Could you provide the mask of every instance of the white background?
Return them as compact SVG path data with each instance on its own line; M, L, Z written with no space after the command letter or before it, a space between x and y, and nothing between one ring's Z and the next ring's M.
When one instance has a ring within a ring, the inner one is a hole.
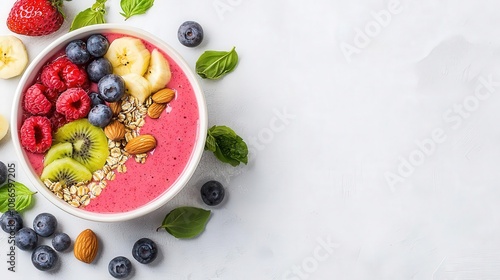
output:
M500 215L500 154L499 97L500 85L500 31L499 2L493 0L349 1L179 0L157 1L147 15L135 16L125 22L120 15L119 0L107 2L107 21L143 28L158 36L178 50L193 68L197 58L205 50L228 50L235 45L241 60L235 71L219 81L200 80L207 99L210 125L229 125L252 147L249 165L236 168L220 163L210 154L205 154L192 180L176 198L160 209L142 218L122 223L97 223L78 219L63 212L38 195L34 207L23 215L27 225L39 212L52 212L59 220L59 229L74 238L85 228L92 228L99 236L101 249L96 261L89 265L77 261L70 252L60 254L61 268L53 273L38 272L30 262L30 253L17 250L15 274L7 270L7 234L0 235L0 274L3 279L112 279L107 272L107 264L114 256L125 255L133 261L135 279L205 279L209 280L252 279L368 279L372 280L437 279L500 279L500 244L498 219ZM217 179L227 187L228 197L222 206L214 208L205 232L194 240L177 240L165 232L155 232L167 212L180 205L203 207L198 188L208 179ZM54 39L66 33L74 16L94 1L80 0L65 3L67 20L58 33L40 38L22 37L32 59ZM176 39L177 27L186 20L196 20L204 27L206 38L201 46L191 49L182 46ZM131 257L131 245L141 237L151 238L160 245L160 257L151 265L141 265ZM0 81L0 112L10 118L12 100L19 78ZM5 162L17 162L9 135L0 144L0 159ZM13 0L3 0L0 15L0 34L11 34L4 23ZM22 169L17 169L19 180L34 189ZM486 88L480 77L491 82Z

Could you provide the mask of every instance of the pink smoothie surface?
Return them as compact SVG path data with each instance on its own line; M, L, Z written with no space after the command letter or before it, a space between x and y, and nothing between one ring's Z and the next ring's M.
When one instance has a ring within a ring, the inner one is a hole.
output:
M169 63L172 77L167 87L176 90L176 97L171 101L158 119L145 118L145 124L140 130L140 134L152 134L157 140L157 147L149 153L145 163L137 163L131 156L125 164L127 169L126 173L120 173L115 170L116 178L111 181L107 181L107 185L99 196L95 198L83 209L90 212L109 213L127 212L138 208L157 198L171 187L176 181L184 170L192 154L196 139L199 123L199 112L194 91L188 79L177 63L162 51ZM36 172L40 175L43 169L43 155L27 152L29 161ZM117 38L125 36L120 34L104 34L110 42ZM147 48L151 51L156 47L143 41Z

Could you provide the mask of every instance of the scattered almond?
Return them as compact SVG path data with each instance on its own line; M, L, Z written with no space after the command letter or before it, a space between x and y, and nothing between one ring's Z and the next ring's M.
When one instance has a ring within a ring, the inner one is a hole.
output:
M104 128L104 132L108 139L115 141L118 141L124 138L125 134L126 133L124 124L116 120L114 120Z
M95 258L97 254L98 250L98 242L97 237L93 231L89 229L86 229L78 235L75 241L74 248L74 256L79 260L86 263L91 263Z
M144 134L145 135L140 135L134 138L129 141L128 142L125 147L125 151L133 155L145 153L155 148L156 146L156 140L152 135Z
M152 100L157 103L167 103L171 101L175 96L175 91L169 88L165 88L161 90L152 95Z
M154 103L150 105L147 112L148 116L154 119L155 119L159 118L161 114L166 107L166 104L158 103Z
M116 101L118 102L114 102L108 103L108 105L113 113L113 116L117 116L121 111L122 107L121 109L121 101Z

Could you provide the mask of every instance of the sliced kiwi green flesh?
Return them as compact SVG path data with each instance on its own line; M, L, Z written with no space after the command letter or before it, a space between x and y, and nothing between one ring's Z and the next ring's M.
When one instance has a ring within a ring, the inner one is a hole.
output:
M44 168L41 177L42 181L49 180L52 182L59 182L63 185L68 186L78 182L90 181L92 178L92 173L84 166L77 161L68 157L64 157L66 158L57 159L53 161Z
M62 142L64 143L59 143L54 145L50 148L45 156L44 161L44 166L46 166L52 162L57 159L68 157L72 157L73 150L73 146L71 143L67 142Z
M93 125L86 119L80 119L71 122L58 129L54 136L54 143L60 143L67 142L71 143L73 147L72 158L79 162L88 169L91 173L102 168L104 165L109 154L107 138L102 129Z

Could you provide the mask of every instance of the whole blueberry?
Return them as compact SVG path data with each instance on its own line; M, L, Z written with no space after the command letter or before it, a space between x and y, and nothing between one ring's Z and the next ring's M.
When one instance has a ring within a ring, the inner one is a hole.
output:
M14 233L20 230L23 226L23 222L22 218L17 212L13 210L10 210L6 212L0 217L0 223L2 230L8 233L14 232Z
M72 41L67 45L65 50L67 58L72 62L79 65L84 64L88 62L90 58L90 54L87 50L86 44L84 41L80 40L75 40L73 41Z
M55 250L60 252L65 250L69 248L71 244L71 240L69 236L65 233L58 233L53 237L52 241L52 245Z
M42 271L47 271L53 269L57 265L59 257L58 256L56 252L50 247L46 245L41 245L37 247L36 247L34 251L32 252L31 259L34 266L38 269Z
M111 74L112 74L113 70L112 65L106 58L99 58L89 63L86 70L89 78L92 82L99 82L100 79L106 75Z
M103 104L98 104L91 109L88 115L88 121L95 126L97 126L103 128L110 123L111 120L113 116L112 110L107 105Z
M47 237L51 235L55 232L57 225L57 219L52 214L48 213L42 213L38 215L34 218L33 224L33 228L35 232L39 235L43 237Z
M91 92L89 95L89 96L91 99L91 107L93 107L99 104L105 104L105 101L101 98L99 94L94 92Z
M150 263L156 259L158 251L156 243L150 239L146 238L142 238L135 242L135 243L132 250L132 254L135 259L139 262L143 264L147 264Z
M90 54L95 57L101 57L105 55L109 47L109 41L103 35L99 34L95 34L90 36L87 40L87 49Z
M7 180L8 174L8 170L6 165L1 161L0 162L0 186L2 186Z
M202 42L204 33L202 28L201 25L196 22L192 21L186 21L179 27L177 35L178 35L178 39L182 45L189 47L196 47Z
M34 249L36 247L38 240L38 236L35 231L29 228L21 228L16 234L15 239L15 243L18 248L25 251Z
M223 201L225 195L225 191L224 188L220 182L213 180L205 183L201 188L201 195L202 199L207 205L211 206L215 206L219 204Z
M125 257L121 256L120 256L113 258L110 262L108 266L108 270L111 275L116 278L120 279L125 278L130 275L130 274L132 270L132 265L129 259Z
M109 74L100 79L98 83L98 88L101 98L108 102L115 102L121 99L125 92L125 83L122 77L114 74Z

